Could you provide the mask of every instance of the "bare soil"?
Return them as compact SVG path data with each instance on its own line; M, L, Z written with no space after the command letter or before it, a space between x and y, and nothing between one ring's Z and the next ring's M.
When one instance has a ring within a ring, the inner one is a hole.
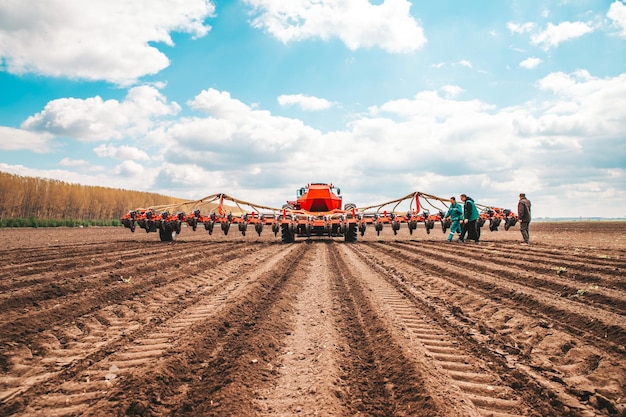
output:
M175 242L161 243L157 235L117 228L51 229L0 229L0 416L355 416L626 416L626 222L531 223L531 246L521 246L519 228L491 233L485 226L481 244L448 243L439 229L431 233L384 230L379 237L372 229L354 245L331 239L299 240L284 246L272 233L223 236L185 228Z

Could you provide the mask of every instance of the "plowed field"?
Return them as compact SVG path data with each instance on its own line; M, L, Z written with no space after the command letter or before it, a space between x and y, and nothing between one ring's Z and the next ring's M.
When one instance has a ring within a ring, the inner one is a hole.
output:
M440 230L427 235L422 227L411 236L405 228L396 236L386 228L379 237L372 229L354 245L331 239L299 240L286 246L270 233L243 237L233 232L228 236L184 229L176 242L161 243L156 235L116 228L0 230L0 415L33 416L287 416L626 416L626 222L531 223L531 247L520 246L519 228L491 233L484 227L481 244L447 243Z

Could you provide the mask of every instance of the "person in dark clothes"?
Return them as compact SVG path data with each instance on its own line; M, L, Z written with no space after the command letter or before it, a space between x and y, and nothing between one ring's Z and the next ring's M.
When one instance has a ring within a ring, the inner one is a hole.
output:
M529 225L531 221L531 202L526 198L525 193L520 193L519 197L520 197L518 204L518 218L520 222L520 229L522 236L523 240L522 245L529 245Z
M463 241L465 240L465 235L467 232L467 239L472 240L476 243L479 243L480 238L479 231L476 224L479 217L479 213L476 207L473 199L462 193L460 197L463 203L464 218L462 221L463 227L463 231L460 240Z

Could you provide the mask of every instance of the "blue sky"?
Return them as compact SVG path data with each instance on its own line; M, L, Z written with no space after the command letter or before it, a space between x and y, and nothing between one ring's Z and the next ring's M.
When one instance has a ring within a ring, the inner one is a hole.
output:
M219 191L263 205L278 206L295 195L295 190L310 182L331 182L341 187L344 201L367 205L398 198L416 190L445 197L467 193L483 204L516 208L518 192L527 192L536 217L585 216L626 217L626 3L622 0L479 1L331 0L93 0L87 3L77 0L0 1L0 171L77 183L155 192L193 200Z

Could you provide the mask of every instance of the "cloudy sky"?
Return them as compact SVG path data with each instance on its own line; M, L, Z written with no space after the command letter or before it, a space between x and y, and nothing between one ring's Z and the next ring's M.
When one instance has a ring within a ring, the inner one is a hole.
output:
M445 197L465 193L485 204L516 208L518 192L526 192L532 201L535 217L585 216L626 217L626 2L622 0L505 0L499 1L307 0L1 0L0 5L0 172L57 179L69 182L155 192L194 200L220 191L263 205L278 206L295 196L295 190L309 182L332 182L341 188L344 201L364 205L391 200L416 190Z

